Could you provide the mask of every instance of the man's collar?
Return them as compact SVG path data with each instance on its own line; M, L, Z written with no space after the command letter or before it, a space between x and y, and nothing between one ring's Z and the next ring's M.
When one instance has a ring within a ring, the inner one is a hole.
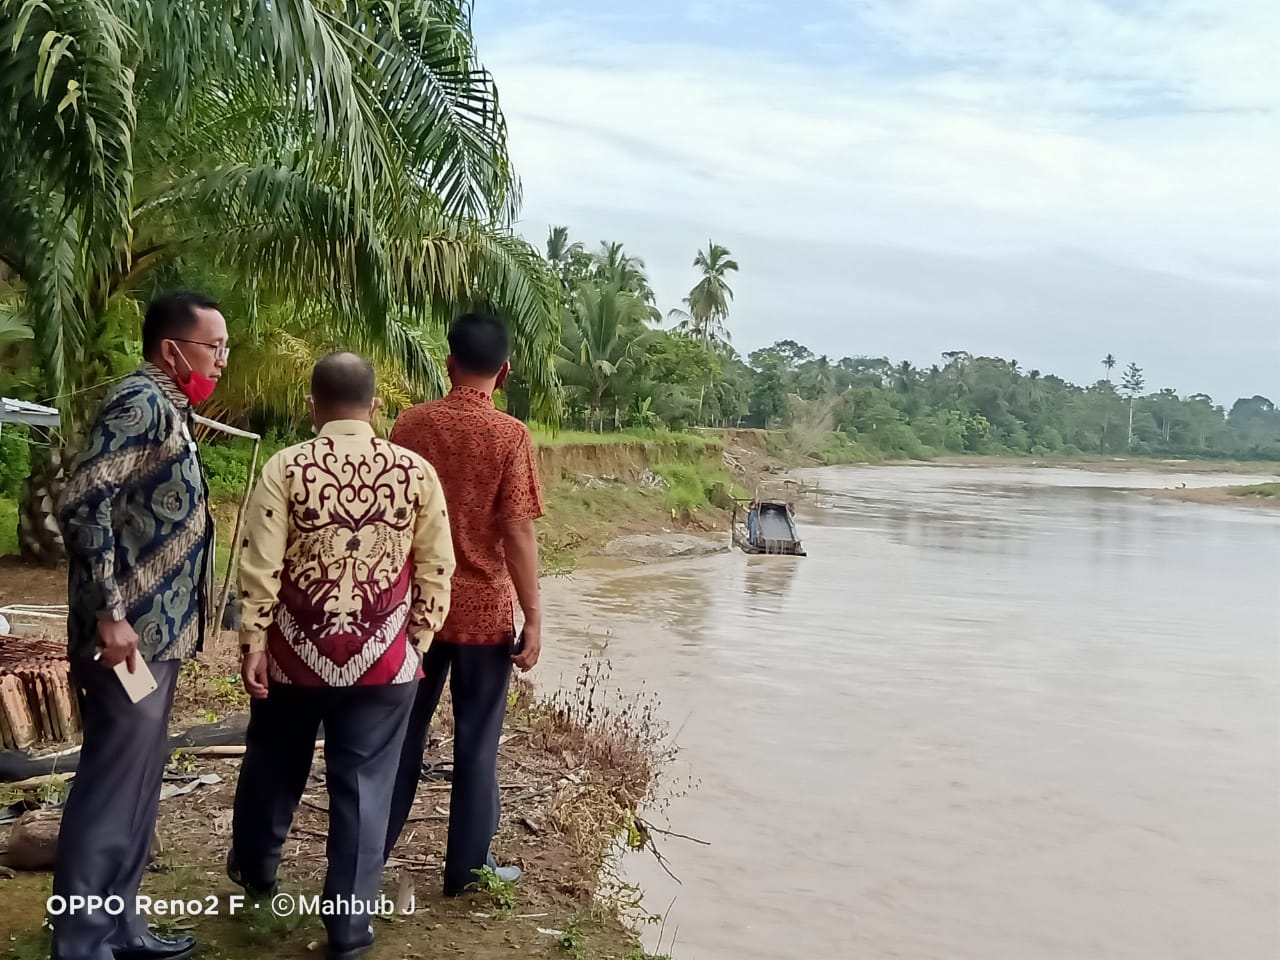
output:
M159 367L149 361L143 361L139 372L153 379L161 390L179 411L186 411L190 406L190 401L171 377Z
M492 405L493 401L491 393L466 385L454 385L451 390L449 396L456 399L477 404Z
M318 431L318 435L322 437L351 436L373 438L375 433L371 424L361 420L342 419L329 421Z

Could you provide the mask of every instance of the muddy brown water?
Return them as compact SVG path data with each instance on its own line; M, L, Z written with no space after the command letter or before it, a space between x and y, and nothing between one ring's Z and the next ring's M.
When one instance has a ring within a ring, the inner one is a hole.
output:
M546 684L569 678L583 653L606 641L620 689L655 688L683 751L676 773L701 782L667 811L672 827L711 844L663 843L680 885L642 856L626 863L652 911L667 913L662 942L681 960L740 960L827 957L965 960L1267 960L1280 956L1280 513L1159 501L1118 488L1254 482L1233 477L1095 473L1079 470L906 467L818 470L805 478L821 488L798 512L808 558L721 556L654 566L587 571L549 585Z

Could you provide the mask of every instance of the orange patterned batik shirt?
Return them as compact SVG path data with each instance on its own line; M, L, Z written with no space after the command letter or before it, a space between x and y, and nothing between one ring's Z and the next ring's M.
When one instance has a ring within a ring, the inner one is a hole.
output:
M434 467L443 488L449 514L456 564L451 587L450 612L436 639L461 644L501 644L514 638L514 588L506 566L504 544L505 524L540 518L544 514L532 439L524 423L496 409L489 394L471 387L455 387L445 398L407 409L398 419L388 439L425 459Z

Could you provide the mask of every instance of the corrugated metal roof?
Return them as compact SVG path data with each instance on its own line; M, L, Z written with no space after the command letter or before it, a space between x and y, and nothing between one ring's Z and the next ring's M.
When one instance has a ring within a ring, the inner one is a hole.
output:
M51 426L58 426L61 418L57 409L50 407L10 398L0 398L0 422L18 423L34 425Z

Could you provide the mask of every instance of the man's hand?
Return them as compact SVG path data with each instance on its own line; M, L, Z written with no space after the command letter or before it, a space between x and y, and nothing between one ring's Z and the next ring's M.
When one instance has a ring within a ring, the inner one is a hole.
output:
M520 654L512 658L514 665L522 671L526 673L536 665L540 657L541 647L541 631L540 624L525 623L523 630L523 647Z
M98 620L98 633L102 649L98 660L104 667L113 668L122 662L126 662L128 670L131 674L135 672L138 637L132 626L126 620L114 621Z
M267 654L263 651L245 653L242 660L242 680L245 688L252 699L262 699L267 696L269 680Z

